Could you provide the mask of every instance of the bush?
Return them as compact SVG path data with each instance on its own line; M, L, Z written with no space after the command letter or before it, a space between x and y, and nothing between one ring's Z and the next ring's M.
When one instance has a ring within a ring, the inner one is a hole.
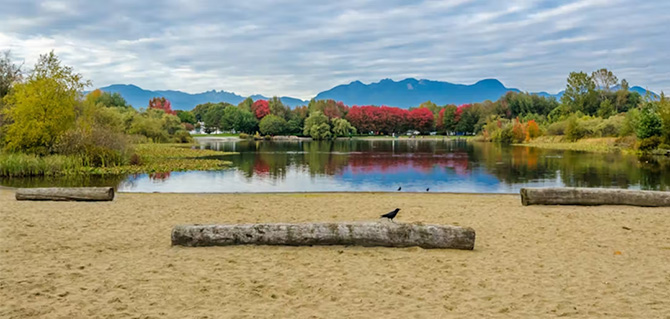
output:
M666 150L670 150L670 145L665 143L663 143L657 146L659 147L656 148Z
M641 110L640 115L638 126L636 131L638 138L644 139L649 138L653 136L660 136L662 133L662 122L660 117L652 105L647 105Z
M239 138L244 139L249 139L251 136L249 134L245 133L240 133L239 136Z
M584 129L577 120L576 117L571 117L568 121L565 131L566 138L570 141L576 141L584 137L585 135L585 131Z
M662 143L662 139L658 136L652 136L647 138L646 138L639 141L638 148L640 151L647 152L651 151L657 148Z
M105 128L94 127L89 130L85 130L81 128L71 130L62 135L55 146L56 152L63 155L74 155L79 157L83 160L83 164L87 166L100 167L118 166L124 164L127 150L125 135L111 131Z
M286 120L280 117L273 115L267 115L260 121L259 125L260 133L268 135L278 135L283 133L286 129L287 124Z
M598 124L595 129L599 136L606 137L614 137L622 135L622 131L624 126L625 118L623 115L616 115L612 116Z
M567 121L561 121L550 124L547 128L547 134L550 135L565 135L565 131L567 127Z
M179 131L177 131L174 135L174 141L177 143L191 143L193 142L193 138L191 136L187 131L181 130Z
M272 140L272 136L268 135L266 135L262 138L265 140Z

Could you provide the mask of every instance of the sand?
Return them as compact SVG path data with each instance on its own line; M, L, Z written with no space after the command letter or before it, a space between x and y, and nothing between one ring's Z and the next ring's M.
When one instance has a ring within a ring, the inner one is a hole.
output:
M247 318L251 317L298 318L520 318L564 317L579 318L670 318L670 210L666 208L521 206L519 196L446 194L223 194L119 194L113 203L15 202L12 190L1 189L0 200L0 318ZM250 246L197 248L170 247L171 226L184 223L232 223L372 220L395 207L403 208L396 221L454 224L473 227L478 233L474 251L347 247L280 247Z

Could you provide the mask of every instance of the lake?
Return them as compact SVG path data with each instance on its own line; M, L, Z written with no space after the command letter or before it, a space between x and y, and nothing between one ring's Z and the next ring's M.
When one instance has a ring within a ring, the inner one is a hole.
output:
M255 141L199 140L199 147L238 153L216 157L233 163L229 170L210 172L170 172L99 178L84 177L76 178L58 178L2 179L0 184L14 187L114 185L122 192L364 192L370 191L394 192L401 187L403 192L440 192L517 193L521 187L532 186L609 187L639 189L668 190L670 185L670 166L665 159L640 159L632 155L548 150L518 146L507 146L450 139L440 140L418 138L413 140L376 140L298 141Z

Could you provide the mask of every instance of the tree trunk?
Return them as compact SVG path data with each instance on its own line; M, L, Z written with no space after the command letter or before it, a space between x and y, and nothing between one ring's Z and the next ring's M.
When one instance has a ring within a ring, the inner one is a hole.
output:
M16 200L22 200L45 201L112 201L114 198L114 189L111 187L83 187L79 188L21 188L16 191Z
M520 192L522 204L525 206L532 205L624 205L654 207L659 207L670 206L670 192L629 190L622 189L582 188L522 188Z
M191 246L220 246L253 244L258 245L277 245L300 246L325 245L343 245L405 247L418 246L424 248L446 248L470 250L474 249L475 232L472 228L468 228L446 225L401 224L384 221L379 222L365 222L286 224L210 225L179 225L174 227L172 233L172 245Z

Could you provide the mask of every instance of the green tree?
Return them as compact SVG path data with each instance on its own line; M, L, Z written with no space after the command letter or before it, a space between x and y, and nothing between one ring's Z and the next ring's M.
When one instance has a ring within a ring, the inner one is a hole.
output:
M311 130L313 126L318 126L322 124L324 124L328 125L328 119L323 113L319 111L315 111L310 113L309 117L306 118L304 124L303 131L303 135L307 136L311 136Z
M456 130L456 126L457 122L456 119L456 115L457 107L454 105L448 105L444 107L443 126L446 132L453 132Z
M218 130L223 130L222 120L224 116L224 112L227 107L222 104L215 104L208 107L206 112L203 118L205 128L205 132L209 133Z
M571 72L567 80L567 85L560 102L567 106L570 112L574 112L581 111L591 115L595 113L599 107L599 104L597 100L598 96L596 90L596 84L590 76L583 72Z
M194 125L196 124L196 119L193 113L189 111L178 110L177 109L176 114L182 123L188 123Z
M330 131L330 125L326 123L322 123L318 125L312 125L310 129L309 135L315 140L325 140L331 138L332 135Z
M259 124L257 118L249 111L241 110L239 118L236 124L235 129L237 131L246 133L251 134L256 131Z
M277 135L281 134L285 131L286 127L286 120L276 115L271 114L266 116L260 121L259 126L260 132L265 135Z
M223 110L223 114L221 120L221 130L235 130L239 122L240 122L241 112L237 107L227 107Z
M606 99L600 103L600 107L598 110L598 116L605 118L605 119L614 114L615 110L613 105L610 100Z
M638 138L645 139L654 136L661 136L662 132L662 121L657 111L658 111L656 106L654 102L649 101L641 108L639 121L636 133Z
M576 116L572 115L569 119L565 131L566 138L570 141L575 141L580 139L584 137L586 133L584 129L579 122Z
M254 102L250 97L248 97L238 104L238 108L242 111L244 111L251 112L251 108Z
M286 118L287 110L286 106L281 102L281 99L276 96L274 96L268 101L271 114L275 115L282 118Z
M45 55L41 55L34 69L25 83L16 84L13 89L4 99L7 105L4 111L11 120L3 137L6 143L6 148L13 151L25 151L40 154L45 154L53 152L53 147L57 139L67 130L73 127L75 119L75 108L80 101L81 91L90 83L83 80L81 75L74 72L71 67L61 65L59 60L53 51Z
M332 131L335 137L336 136L350 136L356 134L356 128L355 128L345 119L338 118L334 118L333 120L332 118Z
M664 142L670 144L670 99L667 98L663 92L661 92L660 98L658 102L658 113L661 119L662 125L662 137L664 138Z

